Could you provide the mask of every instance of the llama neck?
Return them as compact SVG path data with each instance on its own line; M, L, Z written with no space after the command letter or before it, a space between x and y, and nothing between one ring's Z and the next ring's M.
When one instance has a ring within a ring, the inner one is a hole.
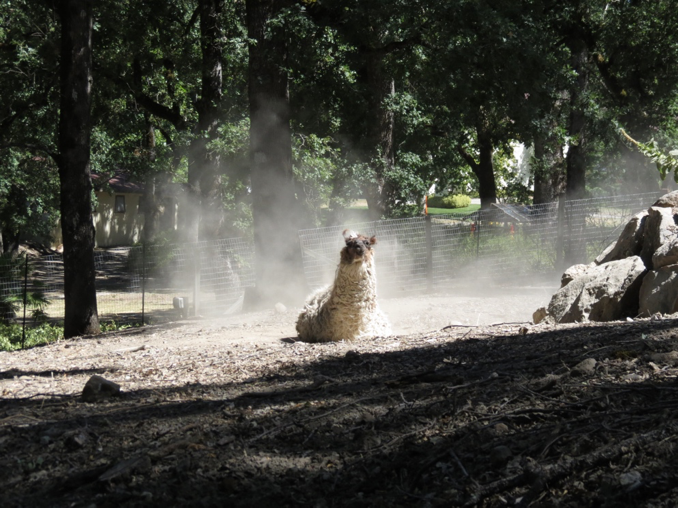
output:
M348 264L340 263L335 277L334 288L334 294L343 298L347 298L361 300L372 300L376 299L376 277L373 259L365 262Z

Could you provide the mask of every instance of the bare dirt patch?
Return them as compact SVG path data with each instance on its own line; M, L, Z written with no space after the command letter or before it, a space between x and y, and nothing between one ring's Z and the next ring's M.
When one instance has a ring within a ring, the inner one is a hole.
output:
M268 311L208 321L187 321L66 341L33 350L0 354L0 506L656 506L677 506L678 350L677 321L669 319L589 325L531 326L519 323L548 300L548 292L531 292L488 299L433 297L382 301L398 335L361 343L307 344L293 341L295 312ZM122 385L122 396L97 403L83 403L78 394L93 373Z

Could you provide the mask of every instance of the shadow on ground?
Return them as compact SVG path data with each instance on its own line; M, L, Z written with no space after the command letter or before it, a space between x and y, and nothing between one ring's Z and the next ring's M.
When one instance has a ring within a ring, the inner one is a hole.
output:
M140 390L97 404L84 404L76 398L0 399L0 497L2 506L593 506L678 506L676 441L678 434L678 337L673 320L568 327L510 335L491 328L454 328L427 335L431 345L383 354L353 352L300 365L284 365L242 382Z

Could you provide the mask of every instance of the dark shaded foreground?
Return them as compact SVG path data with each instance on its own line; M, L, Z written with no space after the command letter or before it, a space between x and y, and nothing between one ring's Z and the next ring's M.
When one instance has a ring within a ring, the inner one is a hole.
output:
M90 405L71 397L0 399L0 507L131 506L589 506L678 506L678 383L678 337L675 319L523 330L516 327L453 328L417 337L418 347L390 353L348 353L318 362L311 354L304 365L271 362L270 368L245 382L163 388L126 393L122 398Z

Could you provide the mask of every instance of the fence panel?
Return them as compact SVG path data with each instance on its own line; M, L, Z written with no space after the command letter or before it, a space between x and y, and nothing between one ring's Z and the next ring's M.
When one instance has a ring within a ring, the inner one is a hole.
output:
M377 236L376 258L379 288L381 295L407 294L462 283L492 280L512 284L532 275L557 272L572 264L590 261L615 239L630 216L648 207L658 197L657 192L526 206L499 204L490 209L464 215L454 214L359 223L346 226L364 234ZM251 240L226 239L195 244L111 249L95 252L97 297L100 319L122 322L158 322L192 314L216 316L237 312L242 306L245 288L254 286L254 250ZM342 226L299 231L304 270L308 286L315 288L331 283L343 247ZM27 290L43 292L50 302L45 310L50 319L64 319L63 260L59 254L32 260ZM2 302L22 300L24 276L22 263L8 263L0 267L0 319L11 320L17 317L10 306ZM177 297L184 303L184 311L175 307Z
M158 322L176 319L181 316L193 315L196 311L203 315L217 316L237 312L242 306L245 288L254 286L253 243L242 239L224 239L188 245L173 245L161 247L125 247L94 251L96 275L97 304L100 321L114 321L118 323ZM28 292L41 291L50 301L45 311L51 320L62 320L65 313L63 284L64 280L63 259L61 255L46 255L31 261L27 287ZM0 271L0 302L9 295L22 295L24 290L23 268ZM177 310L175 303L177 297L181 298L186 308ZM7 321L16 317L13 313L2 314Z
M405 294L478 280L507 284L525 283L532 276L553 276L569 265L591 261L610 243L616 239L622 228L632 215L648 207L658 197L658 193L641 194L568 201L529 206L501 204L469 214L453 214L354 224L349 227L365 234L376 234L379 242L376 253L379 289L382 294ZM313 288L330 283L339 259L339 252L343 245L340 226L300 231L301 248L307 282Z
M12 259L6 255L0 258L0 320L4 321L9 320L15 317L15 310L23 299L24 263L20 260Z
M234 313L242 308L245 288L254 286L254 252L252 242L238 238L200 242L195 244L149 247L136 247L130 254L133 260L132 266L140 285L143 281L144 287L138 290L144 295L145 313L160 318L171 318L181 314L188 315L196 314L215 316ZM184 311L175 307L175 298L181 298L184 306Z
M406 288L426 288L427 282L426 264L427 248L424 218L398 219L350 224L345 227L329 227L300 231L299 235L304 269L307 283L313 290L332 282L339 260L339 254L345 243L341 232L347 227L360 233L370 236L375 235L377 239L375 254L378 276L379 291L386 294L403 292Z

